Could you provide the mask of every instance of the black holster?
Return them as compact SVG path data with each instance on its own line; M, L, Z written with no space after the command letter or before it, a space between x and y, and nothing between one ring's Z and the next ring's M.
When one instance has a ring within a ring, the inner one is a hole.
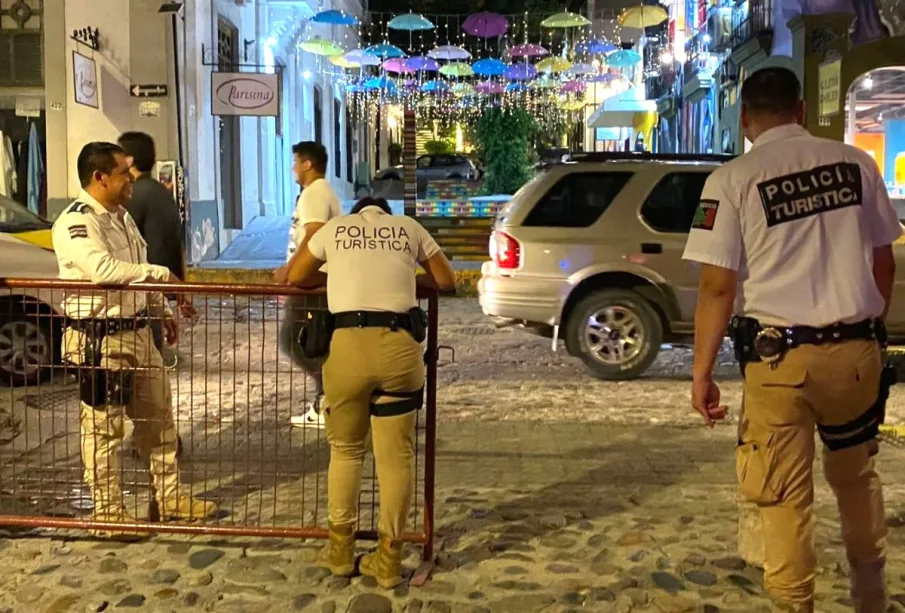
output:
M873 405L859 417L845 424L830 426L817 424L818 433L822 441L830 451L838 451L864 443L877 437L880 427L885 421L886 406L890 393L890 389L897 381L896 367L886 364L881 371L879 390L877 399Z
M324 310L311 311L309 318L300 330L298 341L304 355L309 359L318 359L326 357L329 353L330 345L335 328L334 316L328 311Z
M429 322L427 313L420 307L417 306L410 309L408 313L411 319L411 327L410 332L415 341L420 344L426 340Z
M110 370L101 367L102 361L101 348L106 332L101 322L95 322L95 324L82 330L84 334L84 343L82 361L79 367L79 381L80 399L82 403L96 410L104 410L107 405L126 406L131 400L134 388L134 373L130 370Z

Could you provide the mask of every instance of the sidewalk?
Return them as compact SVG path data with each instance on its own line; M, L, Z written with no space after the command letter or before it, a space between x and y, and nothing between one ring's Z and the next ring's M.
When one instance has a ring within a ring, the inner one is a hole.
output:
M732 428L714 430L650 425L453 421L440 423L438 438L437 521L440 566L425 587L383 592L361 579L333 579L312 565L318 543L160 536L146 543L125 546L85 539L61 541L50 536L0 539L5 565L0 577L0 611L57 613L108 610L135 606L148 611L282 612L291 611L374 613L515 613L585 611L729 611L749 613L767 610L759 572L736 558L736 514ZM852 611L846 595L845 565L834 504L822 479L818 479L818 612ZM891 516L905 507L905 451L884 445L880 458ZM905 611L905 527L894 517L890 534L889 585L897 599L890 611ZM407 563L418 562L414 550Z

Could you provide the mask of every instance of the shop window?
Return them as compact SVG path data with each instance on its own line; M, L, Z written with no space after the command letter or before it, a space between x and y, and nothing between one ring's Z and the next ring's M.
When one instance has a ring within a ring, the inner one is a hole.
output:
M334 99L333 106L333 120L334 162L335 176L338 178L342 176L342 156L341 145L342 141L341 134L341 123L340 119L342 111L341 107L341 103L338 99Z
M607 209L634 173L626 172L608 172L606 173L574 173L563 178L539 201L528 215L523 225L527 227L566 227L577 228L588 227L595 223Z
M43 64L43 26L44 0L20 0L16 2L0 2L0 86L40 86L44 85Z
M686 233L690 230L703 188L709 173L705 172L669 173L655 186L642 206L641 215L644 221L654 230L667 233Z
M313 119L314 123L314 141L320 144L323 144L323 119L322 96L322 92L319 86L314 86L314 115Z

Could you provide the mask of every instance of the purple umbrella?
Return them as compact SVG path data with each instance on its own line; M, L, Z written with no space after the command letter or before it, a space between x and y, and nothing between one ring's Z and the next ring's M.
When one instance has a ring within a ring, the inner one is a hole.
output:
M491 38L504 35L508 30L509 24L506 18L499 14L487 12L481 12L470 15L465 21L462 26L463 30L469 34L481 38Z
M475 87L475 92L483 94L500 94L504 92L504 86L498 82L490 81L484 81L479 83Z
M387 72L401 74L415 72L407 66L405 58L393 58L385 61L382 65L382 69Z
M526 63L518 63L512 65L507 68L503 76L507 79L520 81L533 79L537 74L537 70L533 65Z
M541 57L549 54L549 51L540 45L531 43L526 43L515 46L509 49L509 55L514 58L519 57L524 57L528 58L537 57Z
M439 70L439 65L437 61L428 57L420 56L413 57L406 60L405 65L409 70L416 71L435 71Z
M575 80L571 80L563 84L561 88L561 93L577 93L584 92L586 87L584 82Z

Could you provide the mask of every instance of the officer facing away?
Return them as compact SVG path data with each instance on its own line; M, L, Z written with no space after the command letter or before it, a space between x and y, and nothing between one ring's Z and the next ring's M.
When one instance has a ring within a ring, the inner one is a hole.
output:
M93 495L95 520L105 522L135 521L124 508L119 476L124 413L134 422L134 440L143 461L149 462L154 494L161 516L170 519L204 518L215 511L214 504L189 498L186 488L180 486L176 461L177 437L173 421L170 384L148 324L149 318L164 317L167 342L174 343L178 332L169 309L161 293L106 291L69 293L62 304L68 323L63 335L63 358L79 367L81 405L80 420L81 448L86 480ZM174 277L167 267L147 264L147 247L132 217L122 208L132 195L131 161L118 145L93 141L85 146L79 154L77 165L82 190L53 226L53 240L62 279L86 281L101 285L123 285L139 282L170 282Z
M320 266L328 262L327 297L335 328L323 370L326 401L326 431L331 450L328 478L328 518L330 538L318 561L336 575L349 576L355 571L354 532L358 517L359 492L366 436L371 429L380 496L379 541L377 551L362 558L360 572L375 578L380 586L390 589L401 582L402 541L413 490L413 447L417 409L422 406L425 369L419 335L425 323L416 321L416 265L423 264L429 285L443 289L455 288L455 275L444 254L429 233L413 218L392 215L387 203L368 198L358 213L332 219L313 235L288 271L288 281L295 285L323 282Z
M872 459L889 385L882 362L883 320L890 300L895 269L891 244L903 232L873 159L864 152L839 142L813 137L801 125L805 111L796 74L784 68L766 68L753 73L742 86L742 126L753 147L750 152L716 169L706 182L683 258L702 264L695 322L695 344L692 404L709 426L727 414L711 372L737 297L730 329L744 376L743 415L737 450L737 469L741 493L761 508L765 542L765 586L775 601L774 611L814 612L813 473L815 425L824 443L824 471L840 507L843 537L851 570L851 591L857 613L879 613L887 610L884 570L886 535L881 484Z

